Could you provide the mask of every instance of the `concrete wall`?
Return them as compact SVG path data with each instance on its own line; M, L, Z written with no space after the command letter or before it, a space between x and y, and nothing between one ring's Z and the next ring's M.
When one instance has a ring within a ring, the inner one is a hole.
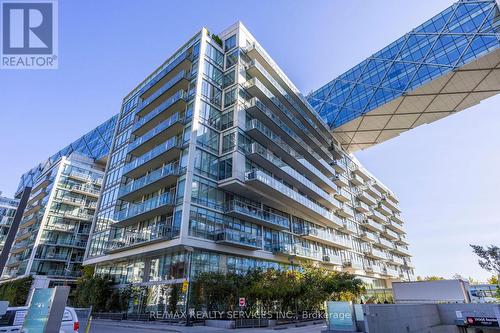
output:
M468 316L476 316L495 317L495 308L500 308L500 304L466 304L454 303L452 304L368 304L363 306L365 323L365 332L372 333L454 333L465 332L465 330L456 326L457 320L463 320ZM467 332L474 332L474 328L470 328ZM486 333L490 330L482 330ZM495 332L500 332L500 330L495 330Z
M427 328L440 325L441 322L436 304L368 304L364 306L365 320L365 331L371 333L392 333L419 332Z

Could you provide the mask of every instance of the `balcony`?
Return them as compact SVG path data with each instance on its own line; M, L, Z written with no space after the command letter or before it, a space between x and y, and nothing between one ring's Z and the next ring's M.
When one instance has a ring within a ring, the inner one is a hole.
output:
M342 205L341 203L341 208L339 208L336 212L336 214L344 218L353 218L355 214L353 209L348 205L344 203Z
M29 197L28 204L29 204L33 203L45 197L47 193L46 191L46 187L42 187L44 188L41 188L37 191L30 194L30 199Z
M409 245L409 244L405 235L406 234L398 234L394 232L398 237L396 241L396 243L403 245Z
M312 109L301 94L289 80L281 70L259 45L255 43L247 47L246 54L252 59L256 59L263 67L266 71L272 75L279 84L281 86L288 90L287 94L289 103L293 104L293 105L301 115L307 123L316 137L321 140L325 144L330 144L330 137L322 131L322 126L325 133L327 126L316 111ZM305 109L309 111L309 115L306 114L303 109L294 101L298 99ZM317 123L323 124L318 126L311 118L315 119ZM294 96L294 100L289 96Z
M363 230L360 234L360 238L368 242L373 242L378 243L378 236L370 232L364 231Z
M132 201L143 196L144 195L150 193L155 189L162 187L163 188L168 188L176 184L178 178L185 170L184 168L180 168L177 160L145 175L127 184L120 187L118 194L118 198L125 201Z
M322 251L316 251L310 248L308 248L300 246L294 246L293 249L293 254L297 256L298 257L315 260L321 261L323 260L323 256L321 252Z
M140 116L146 114L158 106L167 99L171 97L173 93L179 90L187 91L189 83L189 75L186 71L182 70L179 72L168 81L164 83L161 87L139 103L136 109L136 114Z
M284 230L289 229L289 220L287 217L277 214L271 212L238 200L232 200L226 203L225 211L227 215L239 218L263 225L270 228L278 230Z
M74 209L76 210L58 211L50 211L49 214L54 216L58 216L63 218L80 220L88 222L92 222L94 214L89 214L87 210L83 209Z
M397 233L390 229L387 226L383 228L382 234L388 239L393 241L399 239L399 235Z
M399 273L397 269L395 269L387 267L387 268L384 269L384 275L386 275L392 277L399 277Z
M399 256L388 253L387 256L387 261L392 264L397 265L404 265L404 261L403 258L399 257Z
M52 177L50 173L48 174L46 174L37 180L33 186L32 191L32 193L34 193L38 191L42 188L43 188L47 187L52 179Z
M376 205L377 203L377 199L376 199L368 193L368 192L358 188L356 192L356 195L359 200L370 206Z
M383 196L375 187L370 184L366 184L364 188L364 190L376 200L379 199L381 199Z
M98 197L100 193L100 189L98 189L90 185L82 184L67 185L65 184L59 183L57 186L61 188L75 193L82 194L95 197L96 198Z
M73 178L82 181L92 183L94 183L98 185L102 185L103 176L102 175L98 175L90 172L86 173L75 170L71 170L70 172L65 175L68 177Z
M299 193L263 172L259 170L255 170L246 173L246 182L279 201L286 204L291 208L296 208L302 211L306 214L314 217L327 224L337 226L338 221L332 212L331 212Z
M357 228L355 223L350 220L346 219L344 220L343 221L343 227L340 229L343 231L350 234L357 234Z
M391 217L392 220L401 225L404 223L404 222L399 213L394 213Z
M410 256L410 253L407 247L406 246L398 245L396 244L393 250L393 252L399 254L407 256Z
M368 214L368 217L373 220L382 224L383 224L387 223L387 219L386 216L385 216L379 212L373 209L372 208Z
M343 265L341 257L339 255L329 254L324 254L322 258L322 262L325 264L327 264L341 266Z
M42 254L37 254L34 259L37 260L52 261L67 262L70 258L70 257L69 253L40 253Z
M391 210L391 214L392 212L396 212L399 213L400 211L399 207L390 201L389 199L385 198L380 201L381 204Z
M342 202L347 202L351 201L351 195L348 191L341 187L339 187L334 195L336 199Z
M150 112L139 119L133 124L132 129L132 134L136 136L141 136L155 127L160 123L165 120L169 118L176 113L181 113L185 110L187 103L187 95L185 91L181 90L160 104Z
M334 234L330 233L325 230L322 230L314 228L305 228L298 233L300 237L317 242L330 244L336 247L346 249L351 248L350 242L346 239Z
M180 113L176 113L172 115L172 116L161 122L155 127L143 135L137 138L132 142L128 146L128 153L136 156L140 156L152 148L163 142L169 138L176 136L181 133L184 127L185 121L184 117Z
M388 193L388 189L383 185L377 182L372 182L372 184L371 184L379 193L383 195L387 193Z
M237 230L227 229L228 228L214 232L214 240L216 243L226 245L238 247L250 250L255 250L262 249L262 237L251 233L242 232Z
M364 270L367 272L377 274L382 274L383 270L382 267L379 266L374 264L365 264L364 266Z
M370 219L367 219L362 222L362 226L369 230L378 232L382 232L383 230L383 226L380 224Z
M160 145L156 146L156 147L125 165L123 169L123 175L130 178L133 178L146 173L147 171L158 168L165 163L173 160L174 159L178 159L183 145L180 141L180 137L172 137Z
M40 272L37 274L42 275L57 277L65 277L76 278L81 276L82 275L81 271L77 271L63 270L58 270L52 269L54 270L49 270L46 272Z
M388 221L386 225L386 226L395 232L399 234L403 234L404 232L403 227L399 224L391 220L386 220Z
M333 180L336 185L340 187L347 187L349 186L349 182L345 175L340 174L336 174L333 176Z
M393 213L392 211L385 206L380 203L375 208L375 210L381 213L387 217L391 216Z
M361 201L357 201L355 204L355 207L356 211L363 213L365 213L370 211L370 206L369 206L365 203Z
M364 184L365 180L357 174L353 172L352 171L350 180L352 184L356 186L360 186Z
M367 256L378 259L387 259L387 255L384 251L377 249L373 247L367 247L363 248L362 252Z
M188 49L180 54L167 65L164 68L150 76L146 79L147 83L141 88L139 93L142 99L146 99L151 96L159 89L167 83L165 82L171 81L174 76L181 72L188 72L191 66L191 62L195 59L193 54Z
M70 237L70 238L48 239L42 240L41 239L40 244L51 246L63 247L78 248L85 249L87 244L87 240L85 239L81 239Z
M113 225L118 227L122 227L133 224L142 220L145 220L161 214L167 214L173 210L174 200L175 195L171 192L167 192L149 199L141 203L129 203L126 208L115 213L114 217L116 221Z
M379 239L379 244L382 248L383 247L387 249L391 249L394 248L394 244L391 241L381 237Z
M114 253L138 247L153 243L172 239L173 237L172 229L170 226L171 220L169 219L168 225L158 225L147 228L140 231L126 231L119 237L112 240L108 243L107 253Z
M353 169L353 174L358 176L362 178L363 180L363 184L365 181L369 181L371 178L369 174L364 168L360 166L356 166L354 170Z
M341 174L343 174L347 172L347 168L343 161L337 160L335 160L330 163L336 172L336 173Z
M364 268L363 263L362 263L358 261L347 260L343 260L343 267L352 269L357 270L362 269Z
M266 169L293 186L324 205L332 209L338 209L339 205L334 198L318 186L305 177L300 173L285 163L285 162L275 155L269 152L263 147L254 143L252 143L247 150L250 152L247 155L249 158Z

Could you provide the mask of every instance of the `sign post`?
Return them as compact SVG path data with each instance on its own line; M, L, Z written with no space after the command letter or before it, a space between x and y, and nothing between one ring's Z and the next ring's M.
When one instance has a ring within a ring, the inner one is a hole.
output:
M329 332L333 333L342 332L357 332L356 322L354 308L352 302L341 302L331 301L327 303L327 316L328 330L322 332Z
M240 297L239 300L239 305L242 309L243 308L246 306L246 299L244 297Z
M58 286L54 288L35 289L23 324L22 331L24 333L48 333L59 332L67 300L69 293L70 287L66 286Z

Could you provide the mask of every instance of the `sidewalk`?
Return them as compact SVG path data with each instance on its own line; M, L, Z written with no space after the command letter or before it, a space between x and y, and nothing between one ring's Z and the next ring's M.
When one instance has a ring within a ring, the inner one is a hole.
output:
M295 324L291 324L280 326L273 328L255 328L233 329L226 329L203 326L194 326L188 327L184 326L180 326L158 322L119 321L107 320L93 320L90 331L92 332L98 328L105 328L108 330L123 328L138 330L153 331L188 333L214 333L231 332L235 333L250 332L268 333L287 332L291 332L295 333L304 332L310 333L317 332L326 329L325 324L320 324L312 325L312 323L304 324L297 324L297 328Z

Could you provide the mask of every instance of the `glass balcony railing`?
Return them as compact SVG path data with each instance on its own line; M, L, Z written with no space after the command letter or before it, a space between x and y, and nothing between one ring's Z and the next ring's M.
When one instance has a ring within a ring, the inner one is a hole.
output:
M246 176L246 180L256 180L271 187L277 191L287 196L303 206L316 213L326 219L336 224L338 220L333 213L324 208L302 195L277 180L266 174L262 171L258 170L247 172Z
M100 190L88 185L82 184L72 184L74 185L59 183L58 186L64 189L66 189L72 191L76 191L83 192L95 195L99 195L100 191Z
M188 79L188 77L187 73L183 70L178 73L161 87L152 94L147 98L141 101L139 105L137 107L135 112L138 113L168 90L172 88L172 87L183 79Z
M226 243L244 246L244 247L248 247L258 249L262 248L262 237L255 234L244 232L237 230L229 229L225 228L225 229L214 232L214 241L222 243Z
M119 188L118 197L122 197L128 194L138 190L163 178L170 176L176 176L181 174L181 170L177 161L166 165L139 178L128 184Z
M144 229L140 231L125 231L123 235L110 241L108 246L108 250L113 251L113 250L124 249L134 246L143 244L159 240L167 240L173 238L171 223L167 223L167 225L159 225Z
M176 93L163 102L151 111L137 121L132 127L132 132L134 132L150 121L164 111L177 102L181 100L186 100L187 96L186 92L182 90Z
M43 275L51 276L66 277L80 277L82 273L81 272L81 271L60 270L59 270L49 270L46 272L40 272L36 274Z
M141 203L132 203L128 204L126 208L115 213L115 221L123 221L137 216L162 206L173 205L175 196L170 192L167 192L163 194L149 199Z
M329 128L319 115L308 103L305 99L281 70L275 63L267 54L258 44L253 43L244 50L248 53L252 51L252 50L256 50L285 83L291 89L296 93L298 97L303 103L309 109L311 114L314 115L319 122L322 123L325 131ZM303 109L297 106L297 111L301 113L308 123L317 130L317 131L323 138L326 142L330 142L331 138L327 137L317 125L306 115L305 115Z
M177 122L181 122L185 119L177 112L170 117L165 120L161 122L155 127L129 144L128 147L128 152L132 151L141 145L157 135L170 127Z
M330 233L325 230L323 230L315 228L307 228L307 227L302 230L298 233L302 236L310 236L314 237L345 247L350 247L349 242L348 240L337 235Z
M144 94L147 91L157 83L177 66L184 60L188 60L192 61L194 59L194 55L189 51L184 51L184 52L180 54L170 63L167 66L157 73L149 80L147 82L141 89L140 91L140 95Z
M226 203L225 212L234 212L248 216L254 219L260 220L266 223L274 225L281 228L287 229L289 226L289 218L262 209L241 201L237 200L232 200Z
M180 148L178 137L172 137L160 145L155 147L146 153L133 160L124 166L123 171L123 175L129 172L150 161L161 154L170 150L177 147Z
M381 237L379 239L380 244L381 244L387 247L392 248L394 247L394 245L391 241Z
M254 142L247 149L247 151L258 154L273 164L289 176L295 179L299 183L306 186L314 193L320 196L321 198L330 203L335 204L336 199L335 199L326 192L311 181L305 177L300 173L288 165L280 158L272 153L262 146ZM337 203L334 207L338 207Z
M75 210L69 211L71 210L65 211L50 211L49 214L51 215L69 218L84 219L82 220L92 221L93 217L93 214L89 214L85 209L78 209L80 210Z

